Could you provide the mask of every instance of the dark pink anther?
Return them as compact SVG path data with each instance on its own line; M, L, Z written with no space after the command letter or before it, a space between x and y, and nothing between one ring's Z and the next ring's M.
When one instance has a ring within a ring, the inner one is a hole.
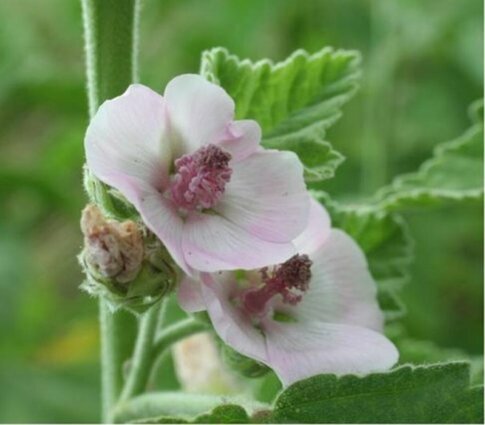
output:
M267 268L261 269L261 273L263 284L260 288L248 290L243 297L244 308L251 314L263 314L269 300L278 294L282 296L283 302L291 305L295 305L301 301L303 293L308 290L311 277L311 268L312 262L307 255L295 255L285 262L274 268L274 270L270 273Z
M176 172L172 180L170 189L172 198L178 207L188 210L211 208L217 203L224 192L225 186L230 180L232 170L228 165L231 158L230 154L219 147L212 144L202 147L192 154L182 156L175 161L175 166Z

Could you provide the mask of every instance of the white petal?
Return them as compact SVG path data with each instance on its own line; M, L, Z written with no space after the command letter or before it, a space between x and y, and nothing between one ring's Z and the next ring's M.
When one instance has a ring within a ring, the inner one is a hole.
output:
M227 344L239 352L247 356L262 362L266 361L267 357L264 338L260 331L253 326L250 319L242 314L231 302L231 293L237 285L230 271L226 273L208 275L210 274L202 273L202 283L201 288L207 310L215 330L220 338Z
M376 299L377 286L370 274L364 254L354 241L344 232L333 228L330 235L322 246L310 256L313 263L311 270L312 276L308 290L303 296L302 300L293 311L293 315L297 317L302 323L316 322L336 323L360 326L381 331L383 326L383 317Z
M226 125L233 120L235 106L233 101L221 87L209 82L199 75L187 74L176 77L169 82L165 90L165 96L170 122L170 126L175 156L178 157L184 154L194 152L203 145L211 143L218 143L225 131Z
M293 242L297 250L301 254L305 254L310 255L323 245L329 236L331 231L330 217L324 207L314 199L311 197L310 206L310 210L308 222L306 227L304 230Z
M267 365L274 370L285 385L289 385L294 382L317 374L330 373L339 375L348 374L365 374L389 369L398 361L398 353L394 345L383 335L375 331L357 326L317 322L279 322L269 319L263 320L260 331L252 323L250 317L241 312L232 300L239 289L238 284L232 272L210 274L203 273L201 289L207 310L217 333L226 344L243 354Z
M192 313L202 311L206 309L202 294L201 288L201 284L199 279L195 279L185 275L181 280L177 292L177 298L180 305L186 312Z
M246 158L258 150L261 137L261 129L258 123L252 120L241 120L229 123L226 128L226 131L222 139L217 144L230 153L232 157L231 164L233 164Z
M270 264L276 264L284 261L296 253L294 247L291 243L274 243L263 240L241 228L219 215L193 213L185 221L182 245L186 262L193 268L197 270L211 272L220 270L251 269L261 268Z
M184 224L182 219L178 214L174 206L157 191L153 191L144 194L136 205L147 227L161 240L175 261L182 269L187 274L192 275L194 272L185 260L182 249L182 237Z
M216 206L215 210L232 222L242 227L248 232L262 239L273 242L289 242L301 233L307 224L308 219L310 198L307 192L303 178L303 168L296 155L290 152L280 152L271 150L255 153L239 163L234 164L231 179L221 200Z
M165 134L164 99L154 91L142 85L131 85L123 95L103 103L89 125L85 139L85 147L88 166L99 179L111 186L117 188L134 204L140 186L150 185L160 189L167 184L169 166L171 162L170 145Z
M382 334L362 327L337 324L326 324L318 322L300 324L272 322L270 329L265 329L269 365L276 373L285 385L289 385L299 380L319 374L330 373L338 375L351 374L367 374L373 372L384 371L392 367L397 361L399 355L394 345Z

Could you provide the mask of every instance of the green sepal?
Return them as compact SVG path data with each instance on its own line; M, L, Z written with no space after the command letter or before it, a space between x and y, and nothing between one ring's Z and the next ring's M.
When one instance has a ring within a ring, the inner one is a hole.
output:
M221 344L221 350L222 358L225 364L230 367L230 369L247 378L258 378L263 376L272 370L269 367L255 360L245 356L239 353L227 345L225 344Z
M198 321L209 325L212 325L212 322L208 313L206 312L208 311L198 311L200 312L196 312L192 313L192 317Z
M84 187L89 197L90 201L100 207L105 215L110 218L116 219L121 221L128 219L136 219L139 215L134 206L129 203L119 191L108 186L95 177L85 164L83 178Z

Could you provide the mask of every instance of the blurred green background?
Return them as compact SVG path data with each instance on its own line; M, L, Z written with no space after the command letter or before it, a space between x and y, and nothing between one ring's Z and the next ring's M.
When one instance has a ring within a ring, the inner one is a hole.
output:
M0 0L0 422L97 422L99 409L97 303L78 290L82 276L75 257L80 249L79 212L86 200L80 184L83 159L83 136L87 123L81 9L77 0ZM327 137L348 159L326 188L334 198L348 199L368 195L397 174L416 169L438 143L457 137L468 125L467 106L483 92L483 4L481 0L305 0L145 0L141 23L140 81L160 91L176 73L197 72L201 50L220 45L243 57L282 59L298 47L313 52L325 45L362 51L364 74L361 92L344 109L344 116ZM412 267L413 278L402 293L409 312L403 322L410 336L432 340L442 347L458 347L476 355L483 350L482 210L477 204L406 213L416 244L416 259Z

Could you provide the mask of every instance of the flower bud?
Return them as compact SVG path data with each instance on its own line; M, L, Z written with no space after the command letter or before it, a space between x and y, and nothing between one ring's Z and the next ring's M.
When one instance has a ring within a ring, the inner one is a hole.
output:
M166 251L156 239L144 234L144 230L137 223L128 220L123 222L108 220L104 217L99 208L93 205L89 205L82 211L81 226L84 237L84 248L79 258L87 277L81 287L90 294L104 297L108 302L113 310L123 307L137 313L143 312L173 289L176 282L177 271Z
M245 356L239 353L227 345L221 343L221 352L223 360L228 367L245 377L250 378L258 378L264 375L270 371L269 367L263 364Z

